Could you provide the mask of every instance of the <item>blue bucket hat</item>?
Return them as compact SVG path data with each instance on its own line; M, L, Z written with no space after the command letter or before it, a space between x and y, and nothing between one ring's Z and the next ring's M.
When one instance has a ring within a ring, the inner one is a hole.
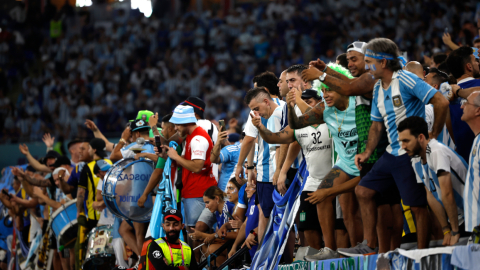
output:
M196 119L193 107L190 106L178 105L175 109L171 118L169 122L175 124L182 124L197 123L197 119Z

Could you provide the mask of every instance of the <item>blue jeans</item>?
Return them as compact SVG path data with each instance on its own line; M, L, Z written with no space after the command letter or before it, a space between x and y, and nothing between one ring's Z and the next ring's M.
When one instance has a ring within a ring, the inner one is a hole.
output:
M200 215L205 207L205 203L203 202L203 198L183 198L182 201L184 205L185 213L186 217L184 218L186 219L185 224L187 226L194 227Z

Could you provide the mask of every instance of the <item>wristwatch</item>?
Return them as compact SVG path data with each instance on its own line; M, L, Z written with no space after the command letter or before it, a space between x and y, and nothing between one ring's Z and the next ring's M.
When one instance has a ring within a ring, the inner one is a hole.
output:
M327 75L327 73L323 73L320 77L319 75L319 80L322 82L324 82L325 78Z
M125 139L122 138L118 141L121 142L125 145L127 145L127 143Z
M214 235L217 240L219 237L219 236L216 232L215 235Z

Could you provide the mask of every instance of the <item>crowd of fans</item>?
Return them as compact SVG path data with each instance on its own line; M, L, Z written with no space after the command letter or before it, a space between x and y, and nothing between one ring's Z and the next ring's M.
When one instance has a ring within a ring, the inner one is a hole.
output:
M366 40L381 36L392 39L409 58L420 60L447 49L442 40L445 31L451 34L454 43L470 44L478 34L476 27L480 17L473 2L402 1L399 6L392 1L328 1L321 4L314 1L274 1L267 3L247 4L237 7L228 14L214 13L210 10L200 13L191 11L161 19L132 16L123 9L113 10L112 22L99 23L88 10L76 11L67 5L56 14L47 8L41 19L37 19L39 32L21 28L21 24L13 23L3 25L0 40L0 61L3 66L0 98L3 142L39 140L45 131L69 140L79 134L86 135L83 118L92 118L107 135L119 135L123 129L122 123L133 116L139 108L148 107L163 114L173 109L172 105L189 96L201 96L209 106L207 116L212 119L235 118L243 124L248 116L248 110L241 102L245 89L250 88L252 76L262 70L269 70L277 74L289 66L319 57L327 62L334 60L352 40ZM11 93L15 82L21 82L21 92ZM39 69L31 70L31 65L38 65ZM4 22L13 21L5 15ZM54 26L60 22L60 29Z
M458 245L462 236L477 236L480 230L479 165L480 99L479 40L480 16L470 3L434 2L418 3L406 0L398 7L392 2L366 2L328 1L327 6L303 1L300 6L282 1L239 7L222 19L207 12L201 14L189 13L175 19L174 25L152 18L132 18L120 9L112 23L96 27L83 12L82 27L45 39L39 49L43 69L41 75L26 77L22 82L22 92L15 104L2 96L5 140L44 140L48 154L38 162L23 143L18 147L29 163L25 170L13 166L15 196L0 193L0 200L9 210L22 241L28 246L36 230L45 233L48 212L76 197L79 226L87 232L100 225L111 225L134 254L129 262L117 257L116 268L171 267L196 269L196 265L230 240L234 242L231 249L218 252L212 265L219 266L243 245L248 247L252 259L270 220L276 212L272 193L286 194L290 184L301 179L305 181L296 223L299 233L288 236L282 262L292 263L295 244L317 248L319 253L296 259L312 261L382 253L398 248L402 242L415 241L419 249L428 248L428 240L441 240L444 246ZM157 164L137 205L143 207L165 171L181 172L173 179L184 208L185 216L171 212L165 213L163 223L166 237L151 240L149 223L132 223L110 215L99 192L103 179L114 163L123 158L148 158ZM79 237L74 248L54 251L55 269L79 269L84 258L77 255L84 248ZM72 139L67 146L70 158L54 151L54 137ZM111 142L105 137L113 131L122 135L118 142ZM165 256L166 244L170 249L171 259L157 260L159 251ZM140 137L146 140L141 153L133 153ZM78 15L65 13L64 27ZM161 137L162 149L155 147L155 136ZM178 149L167 147L169 141L178 143ZM186 241L178 242L184 226ZM191 256L184 259L184 246ZM87 141L90 130L95 138Z

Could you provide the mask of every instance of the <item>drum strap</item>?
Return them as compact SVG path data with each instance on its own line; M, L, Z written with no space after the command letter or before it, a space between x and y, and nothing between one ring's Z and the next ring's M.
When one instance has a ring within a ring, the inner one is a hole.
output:
M91 190L93 202L97 201L96 200L96 188L94 184L92 170L91 172L90 167L86 166L88 167L84 168L88 170L87 171L88 177L92 187L92 192ZM94 211L94 220L97 221L97 217ZM88 208L87 210L87 217L88 215Z

